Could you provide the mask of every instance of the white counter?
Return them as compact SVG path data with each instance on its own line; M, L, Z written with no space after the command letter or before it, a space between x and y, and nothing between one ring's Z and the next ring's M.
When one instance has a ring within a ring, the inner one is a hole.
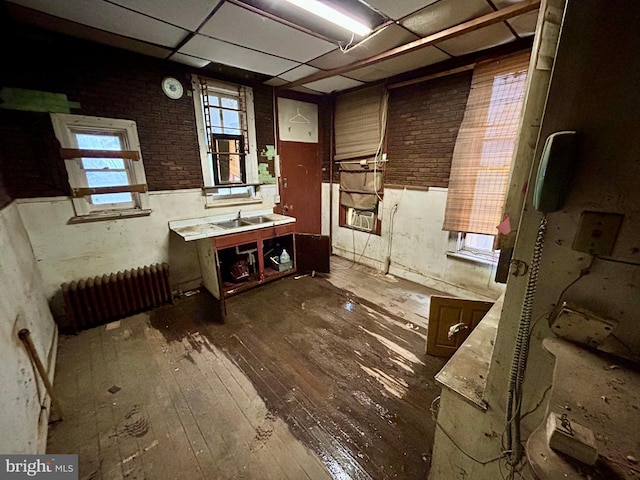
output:
M249 220L256 217L267 217L272 221L229 228L222 227L216 224L237 219L237 215L230 214L183 220L169 221L169 229L181 236L185 241L189 241L243 232L296 222L296 218L273 213L272 210L262 210L260 211L253 211L246 215L241 217L241 219Z

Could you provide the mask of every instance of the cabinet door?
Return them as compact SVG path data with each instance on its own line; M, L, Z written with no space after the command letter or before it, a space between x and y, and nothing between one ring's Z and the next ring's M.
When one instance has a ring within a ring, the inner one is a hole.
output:
M295 254L296 270L303 273L312 271L324 273L330 273L331 244L328 236L295 233Z
M478 324L494 303L488 302L433 296L430 301L430 311L428 325L426 353L437 356L450 357L464 341Z

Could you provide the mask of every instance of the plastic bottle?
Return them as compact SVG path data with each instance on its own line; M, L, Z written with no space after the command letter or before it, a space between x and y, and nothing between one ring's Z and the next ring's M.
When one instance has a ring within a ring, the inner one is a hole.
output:
M289 263L290 261L290 257L286 249L283 249L282 253L280 256L280 263L282 264Z

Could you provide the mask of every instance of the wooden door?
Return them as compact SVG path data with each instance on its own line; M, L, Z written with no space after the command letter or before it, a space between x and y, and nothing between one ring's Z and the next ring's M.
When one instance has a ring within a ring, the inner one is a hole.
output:
M310 272L315 272L330 273L330 261L331 249L330 238L327 236L303 234L296 233L295 238L296 270L303 273Z
M482 319L489 309L493 306L493 302L488 302L433 296L430 301L430 311L428 325L426 353L437 356L450 357L465 340Z
M321 197L322 167L319 143L310 143L279 141L279 151L281 171L280 176L280 194L281 200L278 212L296 218L296 231L302 233L321 234Z

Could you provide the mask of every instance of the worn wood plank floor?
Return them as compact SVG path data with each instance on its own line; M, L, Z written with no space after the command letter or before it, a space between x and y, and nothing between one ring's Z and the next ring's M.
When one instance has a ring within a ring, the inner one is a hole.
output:
M445 362L424 354L424 318L421 325L407 320L421 318L428 309L429 290L373 275L365 268L348 268L350 263L335 259L331 278L290 277L235 297L227 302L227 321L223 324L215 317L216 301L205 291L170 306L61 339L55 385L67 417L50 430L48 452L80 454L80 478L209 479L427 479L434 428L428 407L439 391L432 378ZM110 394L113 385L121 389ZM347 290L335 285L351 285Z

